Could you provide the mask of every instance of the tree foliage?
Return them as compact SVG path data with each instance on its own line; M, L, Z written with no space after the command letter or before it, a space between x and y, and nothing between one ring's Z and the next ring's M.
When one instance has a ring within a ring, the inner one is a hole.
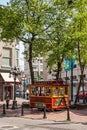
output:
M71 9L72 15L70 25L71 25L70 30L71 28L71 38L72 42L74 45L74 49L75 49L74 51L77 55L77 60L78 60L81 72L80 80L78 88L77 95L78 95L80 88L82 85L83 92L84 94L84 76L83 78L84 71L85 67L86 69L87 61L87 39L86 35L87 37L87 2L86 0L80 1L82 0L77 0L73 2L73 8ZM77 98L76 97L75 103L77 102Z
M33 76L32 59L35 54L36 55L35 51L39 54L44 47L44 44L46 44L46 31L48 30L52 23L50 23L50 18L53 16L51 16L53 9L52 11L52 6L51 2L47 1L44 2L43 0L37 1L39 0L11 0L11 1L8 6L2 8L3 14L1 17L1 23L0 28L2 28L1 35L1 39L4 40L9 41L7 42L14 40L16 38L23 42L25 43L23 44L28 44L28 48L26 52L24 53L26 54L28 59L27 59L29 63L30 71L32 82L33 84L34 74ZM40 48L42 49L39 49Z
M77 55L77 59L81 68L81 74L83 74L85 65L86 67L87 61L87 10L87 4L86 0L80 1L82 0L44 0L46 1L40 0L11 0L9 4L7 6L1 7L0 8L0 19L1 17L0 26L1 30L0 34L0 38L5 41L11 42L12 41L16 38L23 42L26 46L26 49L24 53L26 58L29 63L30 71L32 82L33 84L34 74L33 76L32 59L37 56L39 55L37 54L44 55L48 55L47 60L48 65L51 71L52 70L56 70L57 72L57 79L59 76L59 71L61 70L61 66L64 58L68 56L71 60L73 56L73 55Z
M55 12L53 14L53 19L52 19L54 22L52 26L51 27L50 34L48 34L50 41L48 45L49 51L51 50L51 53L49 53L49 58L47 60L48 65L52 71L56 71L57 72L56 75L56 79L62 78L60 77L59 76L61 72L63 62L64 58L68 55L69 57L69 50L73 50L74 48L73 46L73 49L71 43L70 45L71 40L70 42L71 39L68 32L69 32L69 26L70 22L69 19L71 18L71 14L69 14L70 7L69 7L67 2L65 1L67 0L56 0L55 2L54 0L53 6L55 10Z

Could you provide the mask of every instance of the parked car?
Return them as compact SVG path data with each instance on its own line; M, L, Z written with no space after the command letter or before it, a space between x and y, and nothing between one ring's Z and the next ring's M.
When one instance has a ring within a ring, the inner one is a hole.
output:
M85 98L86 96L87 98L87 91L84 91L84 94L83 91L80 91L78 95L77 96L81 99Z
M76 96L80 99L82 99L87 102L87 91L84 91L84 94L83 91L80 91L78 95Z
M22 91L18 91L17 89L16 93L16 97L22 97Z

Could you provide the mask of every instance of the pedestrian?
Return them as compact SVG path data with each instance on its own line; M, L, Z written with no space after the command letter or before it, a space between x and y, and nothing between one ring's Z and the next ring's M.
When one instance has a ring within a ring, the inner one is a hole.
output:
M27 101L29 98L29 91L28 90L26 91Z
M9 103L10 99L9 95L9 91L7 91L6 96L6 106L7 110L9 107Z

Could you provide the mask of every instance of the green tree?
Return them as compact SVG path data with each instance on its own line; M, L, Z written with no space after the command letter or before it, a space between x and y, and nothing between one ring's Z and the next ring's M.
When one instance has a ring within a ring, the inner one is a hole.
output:
M87 64L87 2L86 0L80 1L82 0L77 0L73 2L73 8L71 10L72 14L71 21L71 28L70 26L71 32L71 38L73 45L74 43L75 53L77 53L77 58L79 59L77 59L79 63L81 73L80 80L77 93L78 96L80 88L82 85L83 92L84 94L84 80L83 73L84 75L84 70ZM76 96L75 103L76 105L77 99L77 98Z
M48 65L51 71L56 71L56 79L59 80L57 79L61 78L61 73L63 61L64 59L69 53L69 52L67 51L72 50L73 53L74 46L72 49L72 45L69 43L71 42L69 36L69 25L70 21L67 19L70 19L69 9L70 7L66 1L67 0L55 0L53 4L53 7L55 10L52 15L52 21L54 21L53 25L52 25L50 30L50 34L48 34L49 40L50 41L48 45L49 50L50 52L49 51L49 56L47 60Z
M39 53L40 53L40 49L37 48L39 48L43 49L46 42L46 31L48 31L50 26L51 26L50 20L53 9L52 11L52 2L40 0L11 0L11 2L5 7L1 7L2 15L0 14L1 15L1 19L0 28L2 29L0 34L0 38L3 40L5 40L8 42L10 42L14 40L14 39L18 39L18 40L23 42L27 47L27 49L24 53L26 58L29 63L30 72L31 78L31 82L34 83L34 77L32 65L32 60L35 55L36 57L36 52Z

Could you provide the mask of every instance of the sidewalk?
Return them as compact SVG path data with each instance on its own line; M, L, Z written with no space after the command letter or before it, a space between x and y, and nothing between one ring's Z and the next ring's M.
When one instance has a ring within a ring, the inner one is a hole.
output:
M27 102L29 101L24 99L18 98L17 97L18 109L13 110L11 109L6 109L6 113L5 116L12 117L14 116L19 117L25 118L36 119L41 119L39 120L43 119L44 113L43 111L40 111L36 109L24 108L23 112L23 116L21 116L22 111L21 106L22 102ZM77 122L75 123L80 122L87 123L87 108L83 108L85 109L70 109L69 113L71 122ZM57 111L51 112L46 112L46 118L47 116L46 120L59 121L67 121L67 112L68 111L64 110L59 111L61 110ZM0 102L0 117L4 116L3 115L2 112L3 114L3 110L1 106L3 105L3 102ZM9 102L12 103L12 101Z

